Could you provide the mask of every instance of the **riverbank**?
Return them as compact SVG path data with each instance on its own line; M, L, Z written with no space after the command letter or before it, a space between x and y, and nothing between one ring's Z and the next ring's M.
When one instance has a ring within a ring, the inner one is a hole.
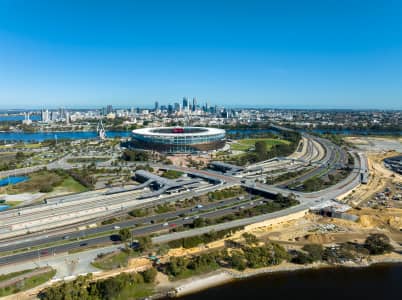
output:
M263 275L279 273L295 272L305 270L313 270L343 268L365 268L380 264L395 264L402 263L402 255L395 253L377 256L372 256L361 263L349 263L333 265L325 263L316 263L305 265L300 265L286 262L279 265L258 269L247 269L244 271L238 271L231 269L222 269L206 274L185 279L179 281L160 284L158 293L152 298L157 299L168 297L181 297L200 292L207 289L230 283L236 281Z

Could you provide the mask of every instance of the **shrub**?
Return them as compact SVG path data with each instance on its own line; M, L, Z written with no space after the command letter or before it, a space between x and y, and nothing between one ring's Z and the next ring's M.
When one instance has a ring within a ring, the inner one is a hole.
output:
M393 250L393 248L388 237L386 235L382 234L371 234L366 240L364 245L365 247L369 252L369 253L373 255L377 255L387 253Z

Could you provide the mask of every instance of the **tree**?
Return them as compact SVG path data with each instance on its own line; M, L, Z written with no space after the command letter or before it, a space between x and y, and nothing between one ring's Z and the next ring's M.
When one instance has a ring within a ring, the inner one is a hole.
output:
M15 154L17 155L15 156L17 160L23 160L25 158L25 154L23 152L19 151Z
M43 183L45 184L42 184L39 190L39 192L44 193L48 193L53 191L53 187L52 185L48 183Z
M149 269L148 269L143 272L142 273L143 279L144 277L144 282L149 283L153 283L155 280L157 274L157 270L155 268L151 268Z
M233 252L229 260L232 267L240 271L241 271L245 270L247 266L247 262L245 260L244 256L237 252Z
M130 150L125 150L122 155L122 159L126 161L148 161L149 159L149 155L148 153L144 151Z
M384 234L370 234L372 235L368 236L365 242L364 247L368 250L370 254L375 255L377 255L387 253L393 250L393 248L391 244L390 243L390 239Z
M291 261L292 262L298 264L307 264L312 262L310 257L306 254L305 253L300 251L296 251L296 253L293 257Z
M149 236L146 236L138 238L139 246L139 248L138 248L140 252L143 252L151 248L152 246L152 241L150 237Z
M193 225L194 228L204 227L205 225L205 219L203 218L198 218L194 220Z
M246 240L244 241L249 245L258 244L258 240L256 236L252 234L248 233L243 233L242 237Z
M119 230L119 236L121 240L121 241L126 242L131 236L131 231L127 228L123 228Z
M256 142L255 143L255 151L259 160L262 160L266 158L267 154L267 145L265 141L258 141Z
M303 246L302 250L308 253L309 257L311 260L312 261L318 261L322 260L324 250L322 246L323 245L315 244L308 244Z

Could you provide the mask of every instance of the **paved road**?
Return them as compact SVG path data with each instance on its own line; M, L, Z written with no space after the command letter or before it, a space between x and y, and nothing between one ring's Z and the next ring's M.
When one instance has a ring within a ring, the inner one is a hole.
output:
M190 214L198 214L199 217L208 218L215 218L230 214L242 208L239 207L249 208L260 204L256 201L252 204L238 204L234 206L223 208L223 207L241 202L246 200L250 200L249 196L248 198L241 200L234 198L215 203L207 204L202 209L190 208L168 213L126 221L114 224L86 230L81 232L73 233L68 235L68 239L84 238L83 233L90 234L94 234L113 230L116 225L122 228L131 227L137 224L144 224L153 222L157 223L146 226L133 229L132 232L134 236L138 236L168 229L185 224L190 224L194 221L194 217L180 217L181 215ZM31 259L37 259L41 257L66 252L84 247L88 247L108 243L121 243L117 235L111 235L75 241L69 241L65 244L49 247L45 247L39 250L35 250L11 255L0 258L0 265L10 264ZM24 243L24 245L12 245L1 248L1 251L6 251L28 247L40 244L40 241L34 241ZM62 241L64 236L52 236L41 241L42 242L53 242ZM174 218L179 218L168 222L168 225L165 225L165 220ZM223 209L207 212L202 212L219 208Z
M155 243L162 243L182 238L194 236L202 234L207 233L213 230L216 231L228 229L260 222L285 216L294 213L300 212L304 210L308 210L313 203L313 201L309 201L292 207L275 212L261 215L249 218L241 219L236 220L214 225L180 232L172 233L155 237L151 240Z

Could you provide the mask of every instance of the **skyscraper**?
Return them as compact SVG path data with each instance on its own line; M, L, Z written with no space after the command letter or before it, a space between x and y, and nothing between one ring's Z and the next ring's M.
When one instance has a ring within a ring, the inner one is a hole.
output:
M45 122L49 122L50 117L49 112L46 108L46 110L42 109L41 114L41 121L47 123Z
M197 106L197 101L195 97L194 97L192 101L193 102L192 107L192 111L195 111Z
M159 108L159 104L158 101L155 101L154 109L156 112Z
M173 110L173 106L170 104L169 104L167 109L169 114L172 114Z
M182 109L185 111L189 110L188 109L188 107L189 103L187 98L185 97L183 98Z
M59 116L60 120L62 118L64 118L65 114L65 109L62 107L60 107L59 110Z

